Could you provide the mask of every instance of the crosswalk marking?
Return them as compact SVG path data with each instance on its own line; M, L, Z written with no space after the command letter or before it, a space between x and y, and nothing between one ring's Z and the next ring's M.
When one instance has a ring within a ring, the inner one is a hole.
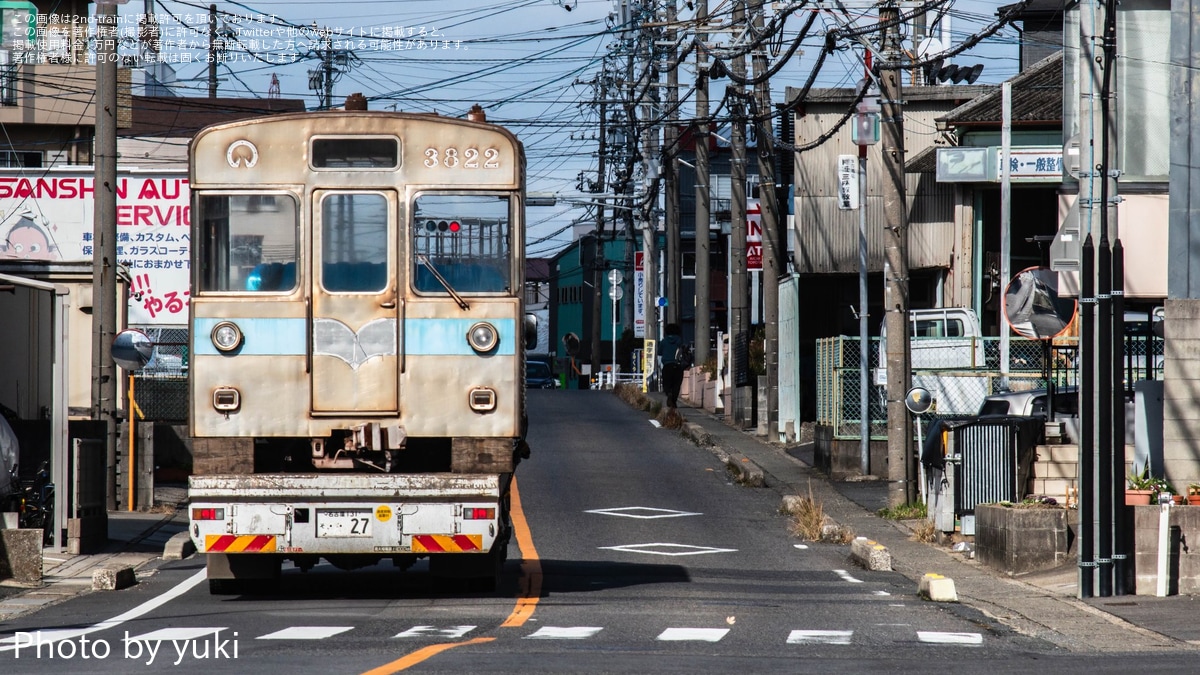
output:
M264 640L284 640L288 639L311 640L324 639L353 629L353 626L294 626L260 636L255 639Z
M931 644L977 645L981 645L983 641L982 635L978 633L934 632L929 631L918 631L917 635L920 642Z
M206 639L236 639L239 634L228 627L171 627L163 628L126 638L130 642L182 641ZM288 627L258 636L256 640L323 640L355 630L355 626L309 626ZM794 629L787 634L786 643L797 645L851 645L855 634L854 630L818 629ZM660 641L720 642L731 632L730 628L669 627L654 637ZM543 626L522 638L537 640L586 640L596 637L605 627L589 626ZM424 638L442 640L460 639L478 628L473 625L440 626L416 625L394 635L393 638ZM928 645L963 646L979 646L983 644L983 634L971 632L915 631L918 642ZM19 646L35 639L35 634L45 642L59 637L54 629L22 634L27 636L18 644L14 637L5 638Z
M786 642L792 644L830 644L849 645L854 631L827 630L792 630Z
M696 628L668 628L661 633L656 640L665 641L695 641L718 642L728 633L730 629Z
M476 626L470 625L463 625L440 628L433 626L422 625L415 626L392 637L399 638L422 637L432 637L442 639L458 639L463 637L468 633L476 628Z
M602 627L556 627L546 626L539 629L532 634L525 637L525 639L586 639L594 636L602 630Z

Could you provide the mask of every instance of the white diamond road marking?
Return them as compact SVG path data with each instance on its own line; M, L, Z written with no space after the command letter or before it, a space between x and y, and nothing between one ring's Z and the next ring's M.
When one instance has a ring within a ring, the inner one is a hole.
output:
M618 508L589 510L584 513L589 513L643 519L675 518L679 517L704 515L700 513L648 507L622 507Z
M845 570L836 569L832 571L845 581L852 583L863 583L862 580L857 579L852 576Z
M918 631L917 635L920 642L931 644L974 645L981 645L983 641L982 635L978 633L928 632L930 631Z
M176 640L181 641L192 640L219 633L229 629L222 627L183 627L179 628L168 628L160 629L141 635L129 638L129 642L138 641L171 641Z
M302 640L316 640L325 639L353 629L353 626L295 626L257 637L261 640L287 640L291 639Z
M669 556L678 556L697 555L715 553L736 552L736 549L713 548L669 543L648 543L646 544L628 545L605 547L597 547L604 550L612 550L625 552ZM675 550L651 550L655 548Z
M571 640L586 639L594 636L602 630L602 627L556 627L546 626L539 629L531 635L527 635L525 639L564 639Z
M787 644L829 644L846 645L850 644L853 631L826 630L792 630L787 640Z
M449 639L457 639L462 637L477 627L470 625L463 625L446 628L440 628L422 625L423 626L415 626L392 637L395 638L430 637Z
M717 642L721 640L725 635L729 633L729 629L695 628L668 628L661 633L656 639L660 641L694 641Z

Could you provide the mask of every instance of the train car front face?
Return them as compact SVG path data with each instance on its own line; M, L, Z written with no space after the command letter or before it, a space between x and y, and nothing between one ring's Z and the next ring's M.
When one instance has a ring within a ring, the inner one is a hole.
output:
M329 116L293 128L280 122L270 136L260 125L226 125L200 137L192 152L227 164L207 172L193 166L194 246L191 359L192 432L195 437L320 439L338 432L354 432L353 441L398 448L413 438L512 440L522 435L522 215L519 148L509 136L476 126L454 131L455 124L391 117L391 133L383 134L377 121ZM269 155L279 134L349 142L309 146L309 156L288 165ZM502 167L501 175L482 171L490 163ZM466 158L474 158L478 172L466 168ZM395 155L378 151L389 142ZM243 156L254 147L253 162Z

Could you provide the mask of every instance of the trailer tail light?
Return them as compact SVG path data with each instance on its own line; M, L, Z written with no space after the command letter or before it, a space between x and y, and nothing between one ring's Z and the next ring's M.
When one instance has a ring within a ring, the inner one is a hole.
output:
M494 520L496 511L494 507L490 508L484 508L473 507L469 508L464 508L463 517L466 520Z
M192 520L224 520L225 516L225 509L221 508L192 508Z

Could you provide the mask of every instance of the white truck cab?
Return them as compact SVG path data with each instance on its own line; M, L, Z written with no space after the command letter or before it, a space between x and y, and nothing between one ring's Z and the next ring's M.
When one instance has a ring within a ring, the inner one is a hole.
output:
M909 312L911 368L916 369L947 368L968 368L981 367L986 364L985 351L979 318L973 309L961 307L914 309ZM874 370L874 384L885 387L887 383L886 355L886 320L880 330L878 367Z

